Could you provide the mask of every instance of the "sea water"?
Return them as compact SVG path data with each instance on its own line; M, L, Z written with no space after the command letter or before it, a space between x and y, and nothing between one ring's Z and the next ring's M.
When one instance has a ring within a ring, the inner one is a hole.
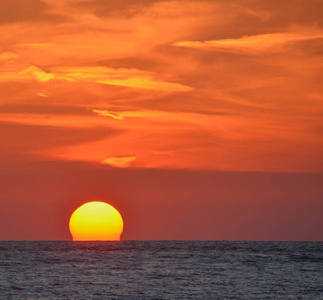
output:
M9 242L0 242L0 299L7 299L249 299L323 299L323 242L250 242L204 241L132 241L110 242L65 242L61 241L45 242Z

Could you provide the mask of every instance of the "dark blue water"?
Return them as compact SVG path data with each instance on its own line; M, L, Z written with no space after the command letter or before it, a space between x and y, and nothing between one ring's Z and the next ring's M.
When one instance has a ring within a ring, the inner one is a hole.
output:
M136 241L110 242L0 242L0 299L172 299L323 299L323 242L236 242L214 241Z

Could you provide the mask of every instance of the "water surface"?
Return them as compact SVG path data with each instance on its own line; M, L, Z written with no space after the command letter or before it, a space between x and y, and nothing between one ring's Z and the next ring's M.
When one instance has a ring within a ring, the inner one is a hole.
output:
M170 299L323 299L322 267L323 263L323 242L237 242L215 241L133 241L111 242L65 242L61 241L45 242L10 242L0 242L0 299Z

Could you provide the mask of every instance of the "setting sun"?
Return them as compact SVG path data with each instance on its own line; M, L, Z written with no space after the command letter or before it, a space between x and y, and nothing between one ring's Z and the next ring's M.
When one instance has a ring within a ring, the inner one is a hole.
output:
M86 203L75 210L70 219L69 226L73 239L73 241L93 241L97 240L104 241L119 241L121 234L123 230L123 220L120 213L112 206L104 202L93 201Z

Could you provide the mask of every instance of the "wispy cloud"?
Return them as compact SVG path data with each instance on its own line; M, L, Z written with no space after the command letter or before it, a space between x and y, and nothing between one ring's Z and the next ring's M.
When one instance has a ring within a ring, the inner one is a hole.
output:
M93 109L92 111L96 113L101 116L107 117L111 117L117 120L123 120L124 118L121 114L115 113L117 112L104 110Z
M144 71L136 69L127 69L125 68L117 69L102 67L85 67L83 68L65 68L61 70L60 75L61 78L65 78L70 80L87 81L105 84L125 86L130 87L147 89L165 91L188 91L192 90L192 88L181 84L157 80L153 78L153 74L149 72Z
M43 82L48 81L55 78L55 76L54 74L48 73L35 66L31 66L27 69L21 73L29 75L30 74L34 76L38 81Z
M51 72L46 72L40 68L33 65L22 71L18 72L6 72L0 73L0 78L9 80L16 79L35 79L42 83L53 79L66 80L72 82L79 81L91 82L103 84L114 85L153 90L162 91L180 92L191 91L191 87L177 83L158 80L154 79L152 74L150 72L134 69L125 69L127 68L117 69L102 67L65 68L60 68Z
M33 65L31 67L30 65L27 69L20 71L0 72L0 79L8 81L13 80L22 80L35 79L40 82L45 82L51 80L55 78L55 75L51 73L46 72L39 68Z
M289 43L316 39L323 38L323 34L314 35L310 35L290 33L272 33L268 34L262 34L258 35L246 36L240 38L234 39L225 39L202 41L181 41L174 43L174 46L181 47L194 48L201 49L222 51L229 52L250 53L254 54L268 52L280 52L283 46Z
M109 165L115 167L122 168L126 168L130 166L132 162L136 160L136 157L134 156L126 156L122 157L111 157L102 161L101 164L104 164Z
M42 90L43 91L39 91L38 94L38 96L45 98L48 98L49 96L47 92Z
M19 57L17 54L9 51L5 52L0 53L0 60L4 60L15 59Z

